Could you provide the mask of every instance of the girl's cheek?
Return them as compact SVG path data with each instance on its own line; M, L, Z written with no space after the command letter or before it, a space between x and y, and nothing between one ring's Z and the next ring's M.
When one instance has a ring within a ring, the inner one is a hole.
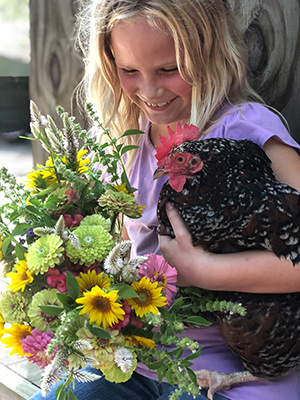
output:
M135 79L131 76L121 76L123 75L119 76L121 86L124 92L129 96L133 93L134 89L136 86Z

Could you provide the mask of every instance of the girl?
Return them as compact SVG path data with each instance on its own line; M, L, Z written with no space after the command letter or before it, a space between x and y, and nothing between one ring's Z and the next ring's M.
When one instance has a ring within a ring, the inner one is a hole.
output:
M146 132L139 140L139 149L127 161L131 185L138 189L137 202L146 207L142 218L137 220L126 219L125 223L128 237L134 241L134 252L138 254L161 251L164 256L178 271L178 284L182 286L196 285L205 289L265 293L291 292L300 290L300 271L288 261L280 261L273 253L266 251L252 251L235 254L217 255L206 252L200 247L193 247L189 233L175 209L169 207L168 214L176 235L175 239L157 236L156 207L159 193L165 179L161 178L153 183L152 174L156 168L155 145L160 145L159 134L166 136L168 124L174 131L177 120L198 126L204 137L225 137L233 139L249 139L260 145L272 161L273 169L279 179L300 190L300 159L297 153L299 146L290 136L279 118L261 103L259 96L250 88L246 76L246 51L242 38L231 17L225 0L93 0L90 5L89 35L80 36L87 63L87 91L89 99L97 109L101 121L117 136L129 128L141 128ZM102 379L90 384L76 384L76 394L79 400L98 399L130 400L167 399L174 390L168 383L159 384L153 375L140 364L132 378L124 384L114 384ZM214 396L214 400L226 399L239 400L280 400L288 395L289 400L300 400L299 380L300 370L296 368L286 376L273 382L260 381L242 384L226 391L222 390ZM225 372L242 371L239 359L228 350L216 328L212 326L208 328L187 330L185 335L199 341L204 351L194 363L194 370L203 368ZM207 399L205 390L196 400ZM186 394L180 397L184 400L193 398ZM55 399L54 391L46 398ZM84 39L88 39L88 47L84 47ZM79 27L84 28L84 18ZM32 399L42 398L39 394Z

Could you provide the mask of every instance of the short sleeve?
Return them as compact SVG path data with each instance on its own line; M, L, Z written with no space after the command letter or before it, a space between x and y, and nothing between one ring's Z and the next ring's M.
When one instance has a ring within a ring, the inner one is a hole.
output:
M219 137L238 140L250 140L262 147L271 138L275 139L295 148L299 153L300 149L299 144L292 138L281 119L277 114L261 104L255 103L247 103L240 107L232 107L209 133L204 138Z

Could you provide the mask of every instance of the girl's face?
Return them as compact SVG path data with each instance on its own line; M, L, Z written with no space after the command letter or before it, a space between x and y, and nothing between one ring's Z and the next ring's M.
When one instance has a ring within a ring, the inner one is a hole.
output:
M158 29L149 25L146 20L140 19L132 21L120 22L113 30L111 36L111 43L121 85L123 90L132 101L143 111L146 116L153 124L162 125L171 124L184 119L190 115L192 86L184 81L180 75L177 66L174 41L171 36Z

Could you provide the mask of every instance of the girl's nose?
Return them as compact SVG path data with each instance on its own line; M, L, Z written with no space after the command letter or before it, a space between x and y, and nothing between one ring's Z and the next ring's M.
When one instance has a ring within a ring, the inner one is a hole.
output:
M156 100L160 99L164 92L164 89L159 79L155 79L151 78L153 79L144 79L140 87L140 93L144 100Z

